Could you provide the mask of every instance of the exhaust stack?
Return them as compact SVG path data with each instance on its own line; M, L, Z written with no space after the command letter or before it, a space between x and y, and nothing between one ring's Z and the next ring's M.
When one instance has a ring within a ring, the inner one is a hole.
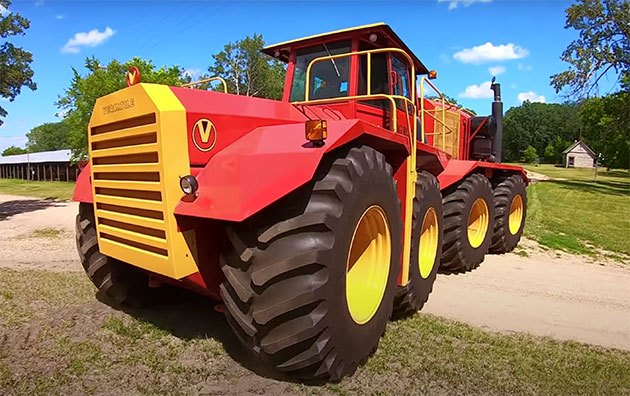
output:
M502 144L503 110L503 104L501 100L501 89L500 84L495 82L495 77L492 78L491 88L494 93L494 100L492 104L492 117L495 123L495 130L492 153L494 158L494 162L500 163L502 159Z

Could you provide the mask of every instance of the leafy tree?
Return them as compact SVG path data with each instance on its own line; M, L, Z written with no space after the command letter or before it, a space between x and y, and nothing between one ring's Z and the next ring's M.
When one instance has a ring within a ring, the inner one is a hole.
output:
M6 40L0 47L0 97L13 101L20 93L23 85L33 90L37 89L36 83L32 81L33 72L30 66L32 59L32 54L20 48L15 46ZM9 0L0 0L0 38L5 39L11 36L20 35L24 35L26 30L30 25L29 21L19 14L7 11L11 3ZM5 109L0 106L0 126L3 122L1 118L6 117L7 113Z
M538 158L538 154L536 148L530 145L523 151L523 160L527 163L533 163L537 162Z
M269 57L261 52L265 42L261 34L254 34L252 38L248 36L237 42L226 44L223 50L213 56L214 64L208 68L210 74L224 78L227 82L228 92L248 96L255 96L276 99L282 98L284 80L286 71L284 64L279 61Z
M70 148L70 128L63 122L58 122L54 123L46 123L36 127L25 135L28 139L27 146L29 152L37 152L58 150Z
M630 77L630 2L626 0L580 0L575 4L571 5L566 11L566 23L565 28L572 28L579 31L579 38L570 43L561 56L562 60L570 64L569 70L551 76L551 83L557 92L568 86L568 96L587 97L591 91L597 88L599 80L611 70L625 78Z
M543 156L544 156L546 162L551 163L555 163L556 159L556 150L553 145L552 143L549 143L545 149L544 152Z
M602 98L592 98L585 101L580 110L579 115L584 128L583 136L585 141L595 152L603 154L602 165L611 168L621 168L628 169L630 165L630 122L630 92L626 91L619 92Z
M26 149L14 146L11 146L7 148L2 152L2 156L17 155L22 154L26 154L27 152L27 150Z
M150 60L135 58L123 63L116 60L111 61L107 66L102 66L96 58L92 57L86 59L85 67L88 71L87 75L83 76L73 67L73 77L70 85L56 103L64 116L64 123L68 126L70 135L70 147L73 151L73 159L78 160L87 157L87 127L97 98L111 93L126 87L126 73L133 66L139 67L142 77L142 82L166 84L176 86L190 81L190 77L186 76L183 69L177 66L156 68Z
M515 161L519 160L523 151L531 144L539 153L544 153L547 146L551 143L556 151L556 161L558 160L562 151L574 140L580 138L581 127L577 105L570 103L562 104L531 103L527 101L520 106L509 109L505 114L504 123L503 157L505 161Z

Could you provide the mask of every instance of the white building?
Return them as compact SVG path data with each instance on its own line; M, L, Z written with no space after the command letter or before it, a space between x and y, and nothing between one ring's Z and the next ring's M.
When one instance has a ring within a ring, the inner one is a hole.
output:
M589 148L585 143L581 141L577 141L563 151L564 164L565 168L571 167L582 168L590 168L594 167L597 156L594 151Z

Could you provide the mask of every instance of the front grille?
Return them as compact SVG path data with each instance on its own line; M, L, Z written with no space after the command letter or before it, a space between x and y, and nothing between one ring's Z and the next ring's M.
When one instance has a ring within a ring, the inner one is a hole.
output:
M155 112L90 128L90 152L95 211L99 241L105 253L126 261L132 262L134 253L142 253L160 261L168 262L169 253L168 244L168 225L164 210L165 191L163 191L163 176L160 166L159 136Z

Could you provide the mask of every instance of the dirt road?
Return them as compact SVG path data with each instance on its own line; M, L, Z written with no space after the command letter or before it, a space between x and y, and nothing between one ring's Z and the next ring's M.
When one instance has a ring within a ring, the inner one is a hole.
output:
M593 344L630 350L630 267L606 263L590 263L583 257L545 252L531 242L526 242L524 248L529 257L512 254L500 256L489 256L479 269L468 274L453 276L440 275L425 311L492 330L507 332L525 332L561 339L571 339ZM36 199L0 195L0 266L21 269L44 269L58 271L82 271L76 256L73 233L74 217L77 211L77 203L58 203ZM37 230L58 230L58 232L41 232Z

